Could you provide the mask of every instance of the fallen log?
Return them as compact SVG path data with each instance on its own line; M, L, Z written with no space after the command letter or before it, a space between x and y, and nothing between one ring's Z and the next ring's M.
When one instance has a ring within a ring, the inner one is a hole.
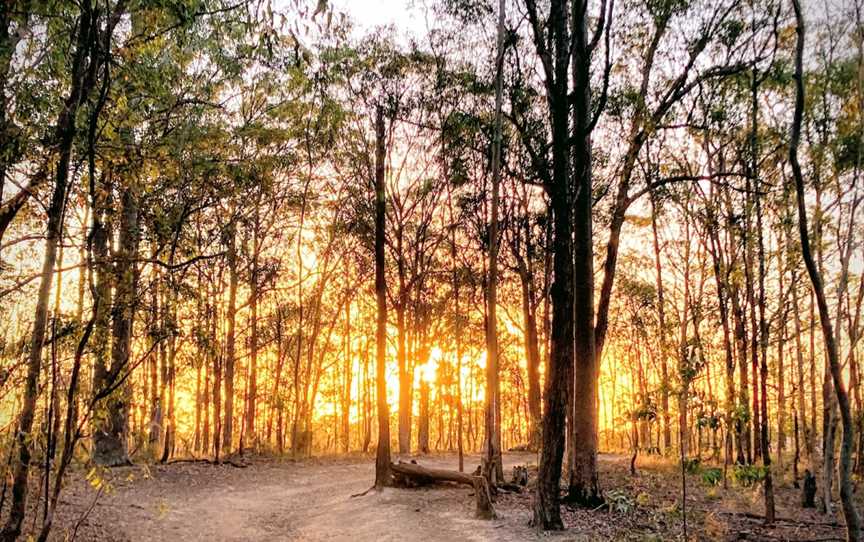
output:
M476 496L476 517L483 519L494 519L495 513L492 505L490 489L486 478L462 472L442 469L427 468L414 463L405 463L401 462L391 464L391 470L397 484L413 486L427 485L442 482L447 482L471 486Z

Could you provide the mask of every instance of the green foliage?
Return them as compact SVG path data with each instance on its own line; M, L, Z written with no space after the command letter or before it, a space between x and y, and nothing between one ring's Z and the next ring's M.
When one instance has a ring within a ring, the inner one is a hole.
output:
M720 428L722 423L722 418L716 414L710 413L712 414L704 414L698 417L696 422L698 427L702 428L706 428L715 430Z
M709 467L701 469L701 479L704 484L711 486L715 486L719 485L722 481L723 476L722 469L715 467Z
M743 487L750 487L764 480L767 472L767 467L756 465L736 465L733 471L733 478L737 484Z
M751 417L749 409L747 405L739 403L731 413L731 417L733 425L741 427L745 425L750 422Z
M650 401L650 398L645 398L645 401L636 408L630 412L631 417L636 420L647 421L654 421L657 417L657 406Z
M722 44L727 47L731 47L738 41L745 29L745 24L742 20L736 19L726 19L720 26L719 35L719 39Z
M649 12L658 26L665 23L672 17L686 11L689 6L688 0L648 0L645 4Z

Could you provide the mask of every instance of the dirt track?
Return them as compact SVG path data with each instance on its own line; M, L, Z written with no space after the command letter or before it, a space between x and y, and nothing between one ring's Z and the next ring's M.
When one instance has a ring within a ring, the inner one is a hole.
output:
M121 542L138 541L398 541L411 542L470 541L633 541L681 540L682 526L680 507L680 472L674 462L650 457L641 459L637 476L629 474L629 457L603 453L597 458L611 511L561 507L567 531L541 534L529 527L532 492L499 495L495 507L500 519L490 521L474 520L475 500L469 488L450 486L414 489L390 489L356 498L350 496L368 489L374 479L374 459L367 457L335 458L297 462L256 458L248 468L187 463L150 467L139 466L111 470L110 491L93 501L97 492L80 478L69 481L53 534L53 540L69 540L77 522L81 522L74 540ZM778 477L776 489L778 523L767 527L761 518L762 498L759 488L731 486L728 490L703 484L698 475L688 476L688 514L691 540L843 540L843 528L836 517L800 508L799 491ZM458 461L454 455L420 457L421 465L455 469ZM505 473L513 464L536 464L534 454L505 454ZM473 470L478 463L477 457L466 457L466 470Z
M156 541L170 540L209 541L297 540L320 541L390 540L394 541L523 540L536 536L527 525L527 509L521 529L513 530L514 518L510 512L506 524L501 520L489 522L473 519L474 501L469 488L391 489L355 498L350 496L368 489L374 478L374 466L369 459L345 459L316 462L258 461L248 468L191 464L177 464L164 467L116 469L113 473L112 492L102 496L79 530L77 539ZM423 465L456 469L455 456L422 458ZM86 487L70 488L69 502L80 508L87 504ZM508 454L505 465L532 463L536 460L533 454ZM476 467L477 458L466 458L466 469ZM65 525L56 534L60 536L69 526Z

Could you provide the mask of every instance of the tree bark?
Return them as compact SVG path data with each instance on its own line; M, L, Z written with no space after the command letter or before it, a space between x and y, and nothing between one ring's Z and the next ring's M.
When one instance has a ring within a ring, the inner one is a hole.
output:
M227 314L226 348L224 377L225 383L224 416L222 440L222 448L227 455L231 453L233 441L233 417L234 395L235 349L236 299L238 284L238 278L236 244L236 224L232 221L228 226L226 231L227 257L229 272L229 292Z
M862 540L860 520L854 501L851 480L851 457L854 438L854 428L849 400L843 381L842 372L833 329L825 296L821 274L817 268L810 246L803 176L798 159L798 151L804 107L803 55L805 39L805 29L804 18L799 0L792 0L797 26L795 69L796 100L789 149L789 157L792 168L797 198L799 234L801 239L802 255L811 281L818 306L823 337L830 370L840 410L843 428L840 463L840 493L847 534L847 540L856 542Z
M497 298L499 227L498 220L501 167L502 111L503 76L505 25L505 0L499 0L498 13L496 73L495 128L492 152L492 183L491 220L489 230L489 250L486 305L486 341L487 361L486 365L487 381L485 403L485 435L483 447L482 468L483 474L493 488L504 481L501 453L500 412L499 353L497 326Z
M661 399L663 443L664 454L668 454L671 447L671 436L669 402L669 383L666 334L665 303L661 259L661 248L659 244L656 197L652 195L650 199L651 207L652 233L656 276L657 298L658 332L659 353L661 368ZM719 291L720 282L718 282L718 295L720 295L721 318L726 329L728 325L725 316L725 303L722 295Z
M383 108L379 105L376 110L375 209L375 281L377 312L376 337L376 385L378 428L378 441L376 457L375 487L379 490L392 484L390 452L389 410L387 401L386 382L386 363L387 317L385 267L385 233L386 215L385 172L385 125Z
M594 313L593 226L592 218L593 196L592 171L592 148L590 123L592 114L590 66L591 62L587 31L587 2L578 1L573 3L572 50L572 76L575 99L573 103L573 132L575 140L571 152L573 171L572 183L575 188L573 211L573 255L572 266L574 351L573 356L573 375L574 387L572 419L571 448L568 500L593 509L602 501L597 467L598 435L598 419L597 414L599 363L595 334Z
M123 189L118 255L114 280L116 287L113 310L111 362L110 372L113 382L122 377L121 372L129 370L131 355L133 324L137 303L137 258L139 233L138 216L138 196L134 184ZM107 423L94 434L94 461L102 465L113 466L130 464L127 447L128 413L131 391L127 383L123 383L106 399Z
M62 233L63 209L66 197L73 140L76 134L75 120L79 106L84 98L88 96L93 82L86 72L92 72L94 60L92 54L98 31L96 27L98 15L93 9L89 0L81 0L75 51L71 68L71 88L59 117L57 127L58 156L53 190L46 229L46 242L30 344L22 402L14 446L17 452L17 460L13 472L11 507L0 536L4 542L14 542L20 534L26 508L27 490L31 453L32 427L35 416L39 375L46 329L49 297L58 244Z

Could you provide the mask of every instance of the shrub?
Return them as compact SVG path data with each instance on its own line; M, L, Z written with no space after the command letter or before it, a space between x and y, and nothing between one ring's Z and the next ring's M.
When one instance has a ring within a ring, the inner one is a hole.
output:
M723 476L722 469L714 467L711 467L702 469L701 476L702 482L710 486L714 486L719 485L722 481Z
M764 480L767 470L764 466L750 465L736 465L733 472L733 477L737 484L743 487L749 487Z

